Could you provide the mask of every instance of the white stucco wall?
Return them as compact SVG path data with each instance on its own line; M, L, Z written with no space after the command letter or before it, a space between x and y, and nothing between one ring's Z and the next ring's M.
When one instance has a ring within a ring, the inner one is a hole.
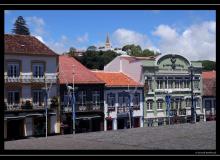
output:
M24 121L25 128L24 126L25 136L32 136L33 134L33 118L31 117L27 117L26 119L25 117L25 123Z
M119 56L114 59L108 64L104 67L104 71L109 71L118 72L120 71L127 75L133 79L138 82L142 82L141 81L142 76L141 78L142 67L141 66L142 64L140 60L138 61L131 62L131 63L127 60L122 57ZM121 66L121 71L120 69Z
M109 63L105 66L104 67L104 71L110 71L119 72L120 70L120 56L118 56Z
M141 61L137 61L129 63L130 62L124 59L122 59L122 64L123 68L122 66L123 71L122 69L123 73L124 73L133 79L138 82L141 82L142 70Z
M119 104L118 103L118 93L125 91L124 89L107 89L109 90L105 90L104 97L104 110L105 118L108 117L108 112L107 114L108 109L106 108L108 108L107 101L107 94L112 93L116 94L115 95L116 100L115 107L116 105L115 111L111 111L109 114L109 115L113 120L113 130L117 130L117 108ZM140 110L134 110L133 113L133 117L140 117L140 126L143 127L143 109L144 105L142 91L141 89L138 89L136 92L140 93ZM106 131L106 127L107 125L106 120L105 120L104 124L104 128ZM132 95L133 93L131 89L130 89L132 93L131 95L131 99L133 97ZM132 101L131 103L131 107L133 105Z

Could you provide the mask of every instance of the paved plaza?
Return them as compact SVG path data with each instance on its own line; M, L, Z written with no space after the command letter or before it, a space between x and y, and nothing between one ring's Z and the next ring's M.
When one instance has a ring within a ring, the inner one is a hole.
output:
M126 129L114 131L104 131L98 132L84 133L73 135L67 135L49 136L47 139L43 137L39 138L32 138L20 140L10 141L5 141L5 150L21 150L25 149L32 150L57 150L86 150L90 149L94 150L122 150L159 150L157 149L166 150L173 150L178 149L185 150L203 150L216 149L216 121L210 121L208 122L201 122L194 124L179 124L167 126L149 127Z

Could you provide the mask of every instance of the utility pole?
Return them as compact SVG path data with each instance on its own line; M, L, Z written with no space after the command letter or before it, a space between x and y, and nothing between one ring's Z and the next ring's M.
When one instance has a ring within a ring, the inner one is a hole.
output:
M195 107L193 101L194 101L193 92L193 66L192 65L188 68L190 68L190 72L191 84L191 118L193 123L196 123L196 116L195 111L196 113Z
M76 66L72 65L73 69L73 74L72 87L72 114L73 128L73 134L75 134L75 99L74 86L74 77L75 79L74 74L74 67Z

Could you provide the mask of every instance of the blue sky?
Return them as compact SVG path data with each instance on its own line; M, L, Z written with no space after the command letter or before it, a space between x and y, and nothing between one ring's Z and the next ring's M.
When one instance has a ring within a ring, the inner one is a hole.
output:
M205 10L201 11L197 10L194 11L190 10L172 10L168 11L164 10L101 10L77 10L79 11L67 10L64 11L60 10L11 10L9 11L5 11L5 33L10 33L14 22L18 16L23 16L27 23L32 35L35 36L45 43L52 49L58 53L61 53L68 50L72 46L78 49L85 49L91 45L95 45L98 47L104 45L107 33L109 33L111 42L113 47L122 47L123 45L132 43L141 45L142 49L147 48L165 53L176 52L180 53L189 58L194 60L201 59L208 59L215 60L215 48L216 20L215 11Z

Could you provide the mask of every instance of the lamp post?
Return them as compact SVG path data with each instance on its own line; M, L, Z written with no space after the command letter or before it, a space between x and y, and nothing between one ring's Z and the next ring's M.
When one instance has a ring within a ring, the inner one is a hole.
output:
M47 128L47 122L48 116L47 118L48 112L47 108L48 110L48 93L49 89L47 88L42 88L45 101L45 112L46 122L45 126L46 124L45 130L46 128L46 139L47 137L47 131L48 133Z
M189 70L190 70L190 74L191 86L191 121L192 123L196 123L196 112L194 103L193 90L193 67L194 66L190 65Z
M170 93L172 93L172 90L168 90L170 91L167 91L166 97L165 97L167 105L167 110L168 114L169 126L170 124L170 105L171 97Z

